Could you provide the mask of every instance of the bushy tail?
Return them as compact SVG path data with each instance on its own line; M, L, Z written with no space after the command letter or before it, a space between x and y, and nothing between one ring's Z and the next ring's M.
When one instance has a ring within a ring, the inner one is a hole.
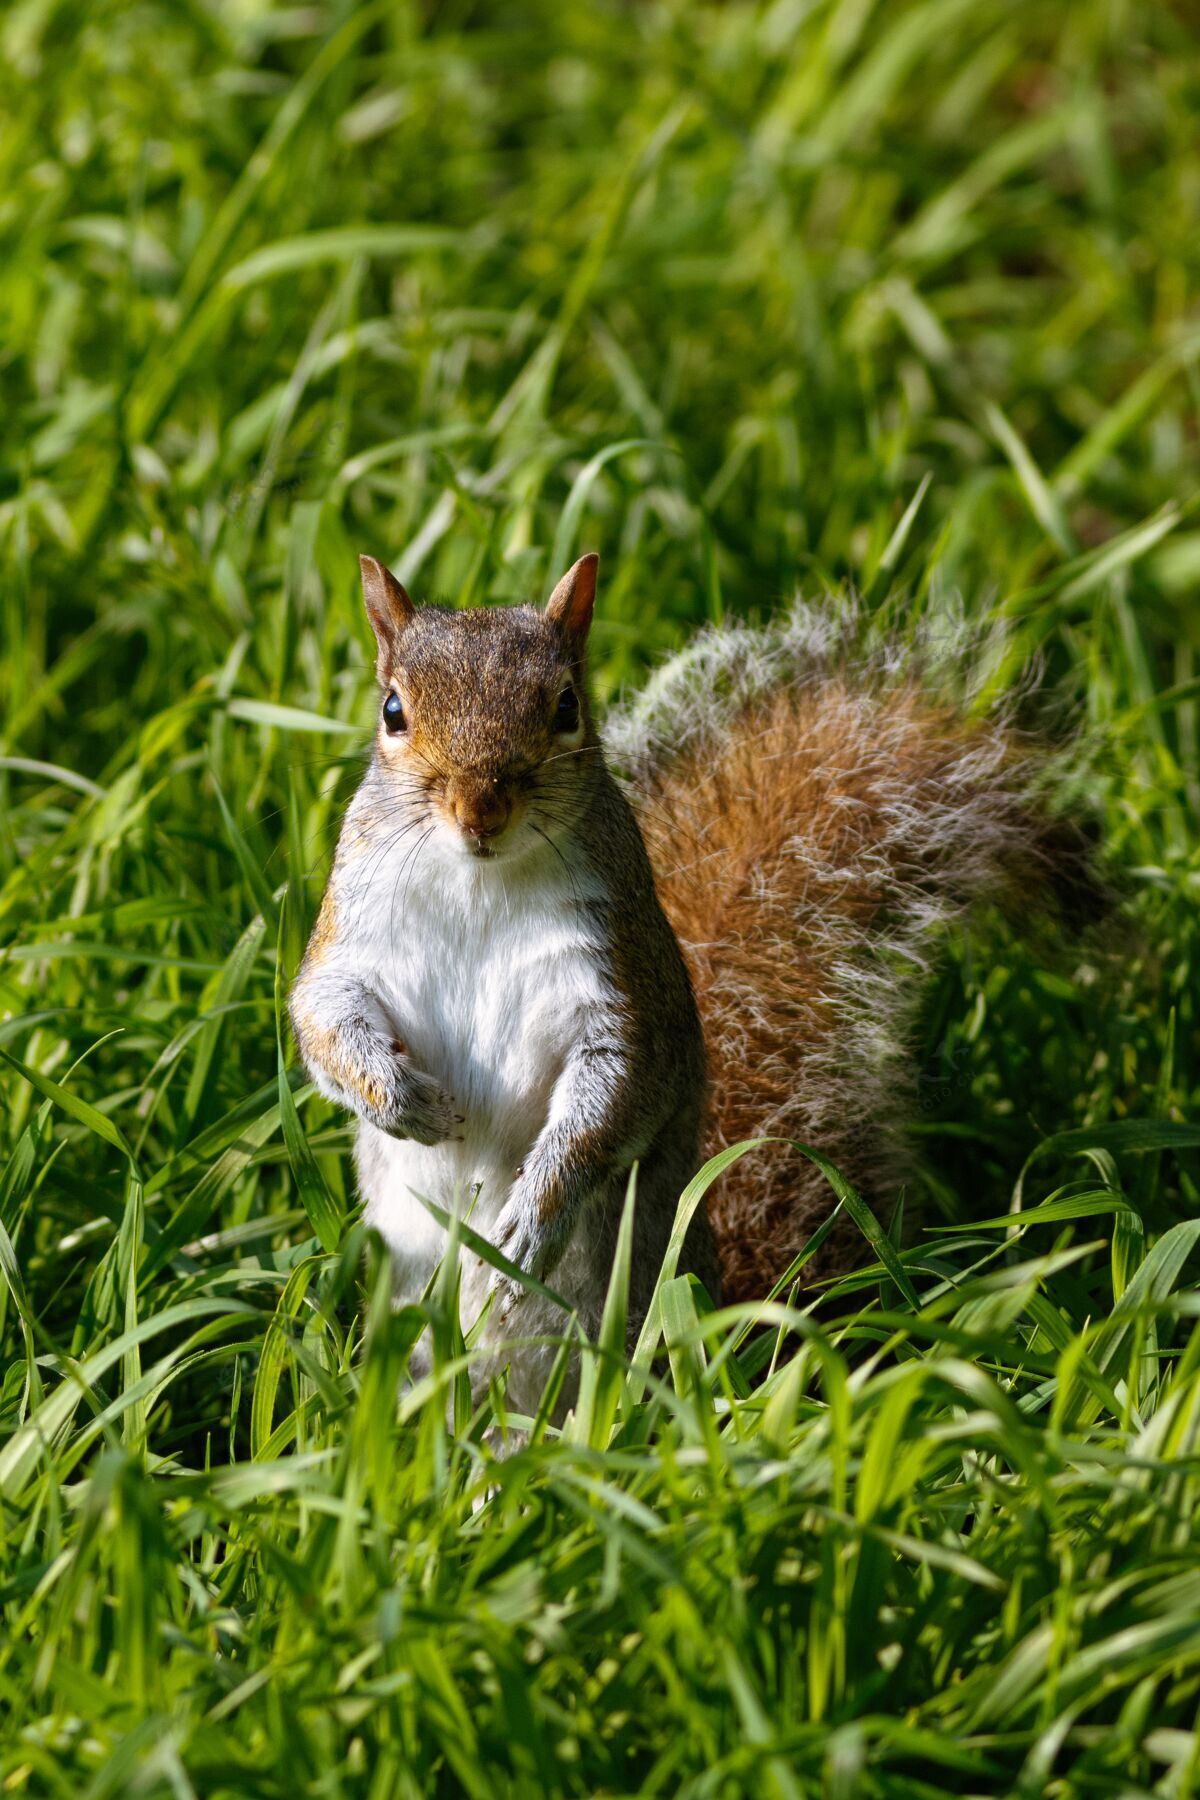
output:
M638 810L665 909L686 951L704 1022L711 1074L707 1150L765 1134L801 1139L824 1151L867 1196L893 1198L907 1162L902 1129L913 1082L905 1047L928 961L946 924L979 899L1084 914L1098 901L1085 837L1043 805L1046 759L1002 717L970 718L960 703L939 698L939 673L959 660L943 636L938 657L884 643L865 648L852 607L830 603L796 607L774 627L710 629L659 671L643 694L609 723L609 749ZM777 1277L832 1203L828 1187L812 1165L775 1147L735 1164L714 1193L712 1208L726 1300L759 1296Z

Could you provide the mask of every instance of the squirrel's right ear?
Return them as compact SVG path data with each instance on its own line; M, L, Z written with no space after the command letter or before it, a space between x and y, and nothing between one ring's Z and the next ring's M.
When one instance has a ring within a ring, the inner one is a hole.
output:
M390 664L402 634L415 616L414 604L405 589L386 567L370 556L364 554L359 557L365 606L378 646L377 666L381 680L386 680Z
M571 639L581 646L586 638L591 622L596 588L599 557L595 552L589 552L579 559L557 584L546 605L546 616L561 627Z

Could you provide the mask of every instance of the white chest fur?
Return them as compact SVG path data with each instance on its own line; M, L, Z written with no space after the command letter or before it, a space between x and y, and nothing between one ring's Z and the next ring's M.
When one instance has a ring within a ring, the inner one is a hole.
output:
M579 903L589 895L585 870L564 865L550 849L506 863L502 857L481 861L447 850L434 838L406 869L401 852L373 867L353 892L359 973L381 999L416 1067L431 1075L452 1095L464 1120L460 1139L426 1147L360 1124L357 1159L367 1219L385 1237L396 1261L399 1296L417 1298L443 1249L443 1234L415 1195L423 1195L447 1210L465 1211L484 1234L506 1200L513 1179L546 1121L554 1089L587 1011L608 998L596 929Z

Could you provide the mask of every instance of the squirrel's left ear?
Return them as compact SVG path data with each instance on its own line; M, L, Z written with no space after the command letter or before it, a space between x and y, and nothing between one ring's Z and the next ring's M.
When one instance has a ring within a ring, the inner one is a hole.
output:
M556 585L547 603L546 616L561 627L581 646L586 639L592 618L599 560L597 553L589 552L580 558Z
M415 615L414 604L402 585L386 567L370 556L364 554L359 557L365 606L378 646L377 666L380 680L387 681L390 663L402 634Z

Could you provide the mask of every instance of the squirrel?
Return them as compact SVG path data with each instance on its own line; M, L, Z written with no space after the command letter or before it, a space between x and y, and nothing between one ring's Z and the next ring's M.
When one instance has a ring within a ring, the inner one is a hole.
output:
M593 1336L600 1321L631 1171L637 1165L629 1307L631 1337L644 1318L683 1189L707 1153L766 1135L815 1143L857 1187L883 1193L903 1169L904 1040L933 933L976 900L1059 892L1065 910L1090 892L1083 835L1050 814L1038 796L1039 759L1002 719L976 719L932 698L891 651L855 662L837 608L799 606L769 627L709 627L599 732L586 672L599 557L587 553L561 578L546 604L460 610L414 603L390 570L368 555L359 558L381 696L373 756L347 812L320 912L289 999L296 1046L319 1092L359 1116L355 1161L366 1217L391 1250L398 1301L419 1300L446 1247L446 1233L417 1196L461 1214L517 1267L561 1295ZM760 1297L833 1202L821 1176L800 1156L774 1144L741 1159L692 1222L679 1267L700 1279L714 1301ZM483 1342L508 1368L508 1405L535 1411L565 1323L557 1305L464 1252L460 1304L470 1320L493 1294Z
M698 1167L705 1074L702 1029L683 955L661 907L635 815L605 764L588 688L585 657L599 558L583 556L556 586L546 606L462 611L415 605L391 572L369 556L361 559L365 607L376 638L381 704L373 757L346 816L325 896L289 1002L297 1048L319 1091L359 1115L356 1166L368 1223L378 1229L394 1259L398 1299L419 1299L445 1248L446 1235L417 1197L470 1213L470 1225L533 1278L550 1281L592 1334L598 1327L632 1166L638 1165L629 1315L645 1314L682 1189ZM562 1310L468 1254L463 1260L461 1308L473 1318L496 1287L487 1338L562 1336ZM514 1409L535 1411L556 1350L545 1343L511 1354L507 1394ZM696 1220L683 1260L715 1294L720 1286L710 1226Z

